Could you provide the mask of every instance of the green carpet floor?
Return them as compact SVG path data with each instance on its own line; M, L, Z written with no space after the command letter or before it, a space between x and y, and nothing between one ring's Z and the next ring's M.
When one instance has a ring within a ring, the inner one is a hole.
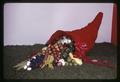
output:
M38 68L38 69L33 70L29 72L30 71L19 70L21 71L17 71L12 67L15 65L20 62L24 60L29 56L32 51L35 51L43 47L45 45L35 44L37 45L29 46L23 46L25 45L17 46L5 46L4 49L4 66L4 72L3 72L5 80L6 79L116 79L117 75L117 69L113 69L105 67L101 67L91 64L87 64L85 63L81 66L71 66L59 67L55 67L54 70L53 70L46 68L42 69L42 70ZM88 56L90 56L92 58L107 60L111 60L113 64L117 67L117 51L116 47L109 43L96 43L92 50L88 52Z

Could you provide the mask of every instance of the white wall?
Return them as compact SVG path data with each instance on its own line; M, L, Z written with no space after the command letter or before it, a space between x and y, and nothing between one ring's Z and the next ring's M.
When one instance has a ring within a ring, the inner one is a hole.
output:
M113 5L112 3L6 3L4 6L4 45L32 45L36 43L42 43L44 44L48 40L52 33L56 31L57 30L73 30L79 28L81 28L85 26L94 19L98 12L103 12L103 18L102 23L100 27L96 43L107 42L111 42L111 32Z

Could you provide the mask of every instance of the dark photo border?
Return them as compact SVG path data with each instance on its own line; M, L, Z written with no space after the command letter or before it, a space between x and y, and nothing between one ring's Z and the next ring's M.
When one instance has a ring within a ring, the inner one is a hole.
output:
M0 31L0 56L1 60L0 58L1 63L0 66L1 64L0 69L0 79L6 81L26 81L24 82L29 81L27 82L33 81L31 82L36 81L34 82L39 81L37 82L42 81L43 81L45 80L22 80L24 79L17 80L13 79L13 80L8 79L10 80L4 79L3 74L4 76L3 72L4 73L3 69L4 71L3 64L3 55L4 55L3 50L4 44L3 46L4 42L4 12L3 14L4 10L4 4L7 3L115 3L117 6L117 35L118 33L117 38L118 38L117 40L118 44L117 42L117 55L118 53L117 58L117 78L112 80L111 81L116 81L114 80L118 81L120 78L120 73L119 75L120 71L120 66L118 65L119 63L120 58L119 60L119 53L120 55L119 50L119 46L118 42L119 43L119 39L118 36L119 38L118 29L119 25L120 25L118 21L119 21L119 19L118 14L119 16L118 12L119 14L118 9L118 5L117 0L3 0L5 1L1 1L1 10L0 17L1 15L0 19L1 17L1 22L0 26L1 24ZM97 79L93 80L89 79L91 80L82 80L78 79L78 81L109 81L111 80L101 80ZM46 80L45 81L53 81L53 80L49 80L50 79ZM77 81L75 80L67 80L70 81ZM59 81L58 80L54 80L55 81ZM62 80L60 80L60 81L64 81Z

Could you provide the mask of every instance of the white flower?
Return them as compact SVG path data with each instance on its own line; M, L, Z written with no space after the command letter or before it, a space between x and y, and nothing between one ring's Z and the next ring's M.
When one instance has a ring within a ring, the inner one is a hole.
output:
M66 43L67 44L71 43L71 40L70 39L66 39L66 38L62 40L61 41L62 44Z
M29 66L31 62L29 61L27 61L27 66Z
M26 66L25 64L24 69L27 69L27 65Z
M31 58L36 59L36 57L34 56Z
M27 70L30 71L33 69L30 67L28 67Z
M65 63L64 59L61 59L57 62L59 62L63 65L61 66L65 66L66 61Z
M57 66L62 66L62 64L63 63L59 62L58 61Z
M68 38L67 43L71 43L71 40L69 39Z

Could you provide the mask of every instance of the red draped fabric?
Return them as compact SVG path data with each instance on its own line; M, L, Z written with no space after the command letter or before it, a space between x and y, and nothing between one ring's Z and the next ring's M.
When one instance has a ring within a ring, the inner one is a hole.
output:
M74 42L75 48L75 52L72 54L75 54L76 57L81 58L86 62L89 63L98 64L96 65L103 66L112 67L112 65L107 62L102 61L100 60L96 62L92 61L92 59L87 56L86 53L93 47L98 34L98 31L102 21L103 15L103 13L101 12L99 12L93 21L86 26L81 29L78 29L70 31L65 31L59 30L54 33L53 34L47 42L46 44L54 44L58 39L59 41L59 38L63 36L67 36L71 38L75 43ZM87 45L86 47L82 47L83 45Z

